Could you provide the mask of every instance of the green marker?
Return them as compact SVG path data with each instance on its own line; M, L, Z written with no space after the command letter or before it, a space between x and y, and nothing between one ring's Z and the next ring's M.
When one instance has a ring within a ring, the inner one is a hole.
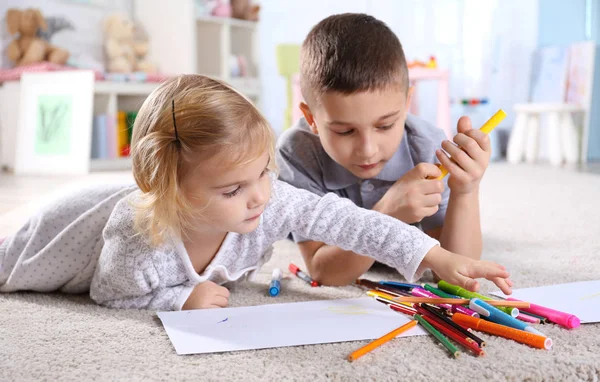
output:
M460 351L441 333L431 325L424 319L419 314L415 314L414 317L419 323L422 326L431 334L438 339L447 350L456 358L460 355Z
M478 293L472 292L458 286L450 284L442 280L438 281L438 288L445 292L468 299L477 298L486 301L495 300L491 298ZM515 318L519 315L519 311L517 308L507 307L497 307L501 310Z
M442 298L457 298L457 296L449 294L443 291L428 284L425 284L424 287L427 290Z

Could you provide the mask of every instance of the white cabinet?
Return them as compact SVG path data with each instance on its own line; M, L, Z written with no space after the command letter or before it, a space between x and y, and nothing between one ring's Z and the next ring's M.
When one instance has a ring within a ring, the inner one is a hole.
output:
M260 73L258 61L258 24L254 22L229 18L196 15L193 0L175 0L167 3L159 0L135 0L133 13L136 21L141 23L148 33L150 41L149 60L154 61L164 74L176 74L193 73L207 75L221 79L231 84L248 97L260 108L261 97L260 86ZM233 56L244 57L246 64L246 76L232 76Z

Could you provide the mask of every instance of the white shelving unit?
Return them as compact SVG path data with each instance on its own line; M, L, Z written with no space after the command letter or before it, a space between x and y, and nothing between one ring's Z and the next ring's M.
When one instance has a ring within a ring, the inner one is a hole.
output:
M102 114L116 118L118 110L134 111L138 110L145 99L159 84L155 83L138 83L97 81L94 85L93 115ZM16 151L15 145L17 133L18 119L20 104L21 85L20 81L5 82L0 88L0 144L0 169L14 170ZM112 171L127 170L131 168L131 158L116 158L114 159L90 159L90 171ZM92 130L92 120L87 127Z
M109 82L97 81L94 87L94 115L105 114L116 119L119 110L132 111L139 110L146 97L160 84L156 83L147 83ZM118 171L131 169L131 159L121 157L113 159L91 159L90 166L90 171Z
M229 83L252 100L260 108L261 95L260 84L260 74L258 62L258 23L238 19L196 15L194 4L194 0L176 0L166 6L163 0L134 0L134 18L144 26L150 36L150 50L149 59L157 64L161 71L168 74L197 73L219 78ZM231 55L242 55L246 58L248 75L244 77L231 77L230 60Z

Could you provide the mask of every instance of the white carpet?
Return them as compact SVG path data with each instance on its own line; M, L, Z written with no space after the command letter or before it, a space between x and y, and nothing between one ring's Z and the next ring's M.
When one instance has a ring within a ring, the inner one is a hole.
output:
M177 356L155 313L143 311L116 311L95 306L85 297L25 293L0 296L0 380L207 380L211 381L234 380L445 380L583 380L598 381L600 373L600 324L587 324L571 332L551 324L541 330L555 340L552 351L537 350L500 338L483 335L488 343L487 356L478 359L465 352L459 360L450 359L445 350L428 337L398 339L350 364L345 357L366 342L355 342L208 355ZM508 266L517 288L600 278L600 176L539 167L494 164L489 169L482 187L482 205L485 257ZM266 291L271 269L275 266L286 268L290 260L302 265L298 251L291 242L277 243L273 258L264 268L256 281L232 286L231 306L237 306L362 296L362 291L355 287L333 288L310 288L298 279L284 280L282 296L267 298ZM0 218L3 224L0 234L21 219L28 208L22 207ZM375 279L395 277L389 270L380 268L367 276ZM489 283L484 283L484 291L492 290Z

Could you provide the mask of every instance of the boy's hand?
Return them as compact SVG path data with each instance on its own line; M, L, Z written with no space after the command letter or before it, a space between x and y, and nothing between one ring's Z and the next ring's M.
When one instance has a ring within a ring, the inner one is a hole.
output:
M504 293L508 295L512 293L511 288L513 284L509 278L509 274L504 267L493 262L482 260L474 260L465 256L455 254L444 249L439 246L434 246L427 254L423 260L420 269L429 268L434 272L442 279L452 284L457 285L474 292L478 291L480 286L476 278L485 278L495 283Z
M206 281L199 284L195 287L183 306L182 310L217 308L223 308L227 306L230 293L228 289L211 281Z
M461 117L458 122L457 129L458 133L453 139L455 144L447 140L442 143L442 147L448 154L441 150L436 150L436 155L441 164L448 170L450 177L448 181L448 185L453 193L457 194L466 194L477 190L481 179L489 163L491 155L491 146L489 136L481 131L472 129L469 117Z
M408 172L397 181L393 185L372 209L396 218L408 224L419 222L425 217L433 215L437 212L442 199L442 193L444 189L444 184L442 180L434 179L441 175L441 172L437 166L429 163L420 163Z

